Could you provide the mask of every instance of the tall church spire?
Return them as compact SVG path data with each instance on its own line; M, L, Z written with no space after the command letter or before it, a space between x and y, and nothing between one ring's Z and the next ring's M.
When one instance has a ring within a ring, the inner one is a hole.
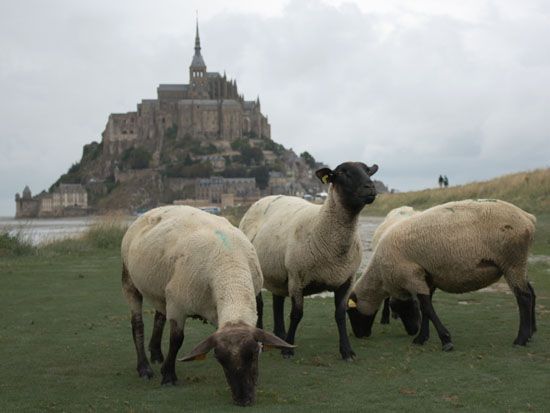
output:
M198 16L197 14L196 23L196 28L195 47L195 54L196 54L200 55L200 51L201 49L200 44L200 40L198 22Z
M195 48L195 53L192 60L191 67L192 68L201 69L206 68L206 67L205 63L201 54L200 38L199 34L198 17L197 15L196 23L196 27Z

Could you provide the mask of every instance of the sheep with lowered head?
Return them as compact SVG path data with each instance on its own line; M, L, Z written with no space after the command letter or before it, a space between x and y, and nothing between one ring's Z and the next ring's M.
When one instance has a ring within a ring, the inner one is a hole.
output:
M360 162L345 162L334 169L324 168L317 170L316 175L324 184L330 184L327 198L323 205L314 205L300 198L287 196L271 196L263 198L253 204L241 220L240 227L256 248L264 277L264 287L273 293L274 333L293 345L297 327L303 315L304 296L325 291L334 291L335 317L339 334L339 348L343 359L352 360L355 355L351 347L346 331L346 298L362 258L362 247L358 232L358 216L365 205L373 202L377 193L371 178L378 168L376 164L370 167ZM289 331L285 333L284 316L284 301L286 296L290 296L292 303ZM283 349L283 357L290 357L294 354L293 349Z
M373 235L371 243L371 250L375 249L380 239L387 229L397 222L410 217L419 213L419 211L415 211L411 206L403 206L394 209L389 212L382 223L377 227ZM389 297L384 300L380 324L389 324L390 316L390 299ZM397 318L397 314L394 311L393 315Z
M258 370L258 359L262 343L282 349L292 347L279 338L256 327L257 316L256 297L262 285L262 274L254 248L241 231L231 225L227 220L187 206L168 206L154 209L141 216L129 227L122 241L122 258L123 264L122 279L123 291L131 310L132 333L137 354L137 369L140 377L151 378L153 373L145 352L142 313L142 301L144 296L156 309L152 336L149 345L152 362L161 362L162 384L175 384L177 378L175 370L175 359L184 339L184 325L187 317L200 317L218 326L217 331L195 347L182 361L202 359L213 348L217 360L222 366L236 404L247 405L254 402ZM166 319L170 324L170 340L168 353L165 360L161 348L162 334Z
M432 305L432 296L436 288L451 293L465 293L486 287L504 277L514 294L518 303L520 319L519 332L513 344L525 345L536 330L535 315L535 293L527 278L527 260L535 229L536 217L509 203L497 200L465 200L436 206L393 225L382 236L364 273L354 286L348 302L348 312L354 333L357 337L370 336L373 319L382 301L389 296L396 299L397 306L393 307L410 332L418 328L419 315L414 306L414 296L419 301L421 316L420 331L412 342L423 345L429 337L429 320L434 324L445 351L451 350L453 346L449 332L439 319Z

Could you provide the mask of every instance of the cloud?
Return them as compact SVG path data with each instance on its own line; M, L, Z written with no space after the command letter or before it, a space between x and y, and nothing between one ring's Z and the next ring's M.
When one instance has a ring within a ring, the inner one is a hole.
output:
M9 3L0 6L0 44L4 58L0 61L1 121L0 128L0 215L13 215L13 194L29 184L34 191L46 188L80 156L83 144L99 139L109 113L131 111L142 98L153 98L158 83L188 82L188 67L193 51L195 9L199 8L203 55L210 71L226 71L249 100L260 94L263 110L270 118L274 139L300 152L305 150L334 167L343 160L357 159L380 165L379 177L392 187L404 190L434 186L438 174L448 174L452 184L488 178L504 173L548 166L550 127L545 118L550 101L550 8L543 2L532 0L518 4L511 1L417 2L387 1L381 2L321 1L237 2L207 1L178 2L174 0L153 5L147 2L94 2L93 6L70 1Z

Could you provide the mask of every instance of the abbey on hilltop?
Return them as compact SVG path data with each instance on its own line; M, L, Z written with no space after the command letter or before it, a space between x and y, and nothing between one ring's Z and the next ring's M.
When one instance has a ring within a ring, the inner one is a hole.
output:
M157 137L165 135L167 130L174 131L175 139L194 139L229 142L248 136L270 139L271 135L268 120L261 112L260 99L248 101L238 92L237 82L217 72L208 72L201 51L198 23L196 24L195 51L189 69L189 84L160 84L157 89L157 99L145 99L137 105L137 111L120 114L111 114L103 134L103 151L112 156L120 154L128 148L137 145L146 146L158 153L161 149L162 142L150 142Z

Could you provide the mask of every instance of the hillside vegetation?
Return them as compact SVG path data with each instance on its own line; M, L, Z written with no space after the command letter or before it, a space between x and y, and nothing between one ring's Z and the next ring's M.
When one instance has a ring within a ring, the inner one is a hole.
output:
M426 209L435 205L457 200L483 198L498 199L510 202L527 211L536 215L550 213L550 168L505 175L488 181L476 182L442 189L436 188L419 191L391 194L380 194L373 204L364 209L363 213L370 215L383 215L395 208L406 205L422 210Z

